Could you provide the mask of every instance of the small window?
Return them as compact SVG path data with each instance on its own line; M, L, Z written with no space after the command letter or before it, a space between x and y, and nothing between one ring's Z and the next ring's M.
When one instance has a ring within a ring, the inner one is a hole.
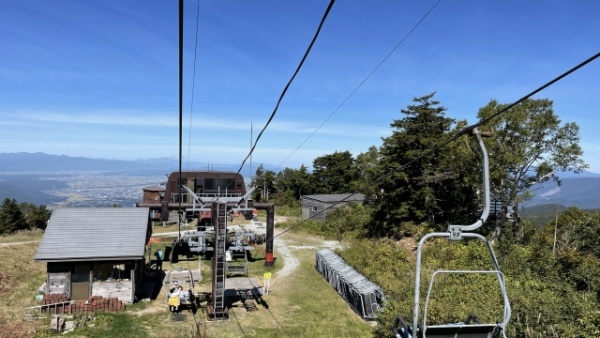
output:
M215 192L217 191L218 185L217 179L211 178L205 178L204 181L204 186L206 191Z
M129 279L131 276L131 268L130 264L98 264L94 266L94 281L117 281L125 279Z
M79 282L89 282L90 276L90 266L88 265L81 265L79 264L74 266L74 270L72 272L71 278L72 282L76 283Z
M318 207L316 206L312 206L311 210L314 211L318 211Z

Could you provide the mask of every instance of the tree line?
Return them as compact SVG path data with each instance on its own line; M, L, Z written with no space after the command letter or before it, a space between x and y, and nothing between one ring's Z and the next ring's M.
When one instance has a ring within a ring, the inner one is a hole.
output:
M472 138L462 137L444 147L440 147L468 126L467 121L453 119L445 115L447 110L432 94L413 99L413 103L400 111L401 117L390 124L392 135L383 138L381 147L371 146L366 152L355 155L348 151L339 151L313 159L311 172L304 164L298 169L286 168L277 173L259 166L251 183L256 188L253 198L258 201L269 199L280 205L297 205L302 195L346 193L363 193L373 211L371 221L366 227L370 235L398 237L405 233L404 224L414 224L426 229L445 230L448 223L469 222L480 212L482 202L481 185L481 155ZM554 112L552 100L546 99L528 99L479 127L483 131L492 132L493 136L485 141L490 157L490 187L493 199L498 207L497 216L483 229L495 239L507 232L519 242L524 233L518 212L518 205L532 197L531 189L535 184L550 180L560 184L560 173L567 171L579 172L587 168L579 144L579 127L574 123L563 123ZM477 117L481 121L497 114L508 106L493 100L479 110Z
M18 203L15 199L5 198L0 208L0 235L14 233L23 230L30 230L39 229L44 230L52 212L44 205L37 206L26 202Z
M478 219L482 209L481 156L473 138L464 136L440 148L468 126L467 121L453 119L445 115L447 110L430 94L413 100L390 125L392 134L382 139L382 144L355 156L346 150L315 158L311 170L304 166L299 169L285 169L277 173L259 167L251 183L262 186L255 193L255 199L267 198L279 204L296 205L302 195L361 192L367 197L364 205L345 206L332 212L324 222L304 221L297 227L331 238L350 242L350 248L341 252L345 260L385 289L389 303L375 329L377 337L393 337L391 327L396 315L410 318L414 288L414 258L409 250L399 250L404 244L408 248L426 233L447 230L448 224L471 224ZM493 100L478 110L478 121L495 117L479 127L480 131L492 132L493 136L484 140L490 158L490 189L494 206L488 221L477 231L493 241L502 271L506 276L508 294L512 307L512 315L506 334L510 337L600 337L600 224L600 213L555 207L545 223L538 224L522 219L518 206L532 197L537 183L560 185L560 174L565 171L580 172L587 168L579 142L579 126L575 123L561 121L549 99L529 99L499 114L509 106ZM472 285L460 279L456 285L442 285L442 298L431 310L431 316L443 323L462 321L469 313L466 304L485 305L479 316L494 323L492 300L484 291L490 286L483 280ZM484 248L467 241L447 246L442 240L426 249L424 263L430 268L470 269L489 261ZM451 304L460 295L467 295L467 303Z

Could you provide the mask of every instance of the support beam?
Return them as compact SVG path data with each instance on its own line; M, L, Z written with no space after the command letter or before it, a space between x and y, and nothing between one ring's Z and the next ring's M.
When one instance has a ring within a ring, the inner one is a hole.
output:
M253 207L260 210L267 210L266 231L266 238L265 261L264 266L269 267L274 265L274 255L273 257L274 249L274 230L275 226L274 221L275 211L275 207L273 203L254 203Z

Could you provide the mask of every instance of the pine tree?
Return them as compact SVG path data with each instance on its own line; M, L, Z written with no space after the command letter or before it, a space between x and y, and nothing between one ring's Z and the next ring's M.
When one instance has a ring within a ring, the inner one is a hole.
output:
M19 230L27 229L28 226L23 214L20 209L18 203L13 199L5 198L0 209L0 234L8 234L13 233Z
M356 181L358 177L358 173L356 169L355 161L352 155L349 151L344 151L322 156L317 158L313 162L313 176L316 192L322 194L350 193L355 192Z
M445 108L440 106L438 101L432 100L435 93L412 100L416 103L400 111L406 116L391 123L393 130L392 135L383 139L381 150L381 171L389 175L377 185L380 195L375 227L371 231L381 234L398 234L400 225L404 222L437 224L441 227L447 227L448 222L457 221L461 211L465 209L465 200L469 206L473 201L464 197L465 192L468 196L474 191L473 186L462 186L461 159L456 156L457 147L435 148L445 142L456 131L451 129L455 121L444 116Z

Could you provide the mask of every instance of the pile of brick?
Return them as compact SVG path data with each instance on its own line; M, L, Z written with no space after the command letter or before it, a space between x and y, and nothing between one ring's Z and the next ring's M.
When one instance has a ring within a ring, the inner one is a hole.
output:
M60 302L68 302L67 296L63 294L46 294L42 300L42 305L47 305L42 308L42 312L61 313L79 313L86 312L109 311L113 312L124 311L126 310L126 304L116 298L103 298L100 296L92 296L86 301L81 300L79 301L75 301L69 304Z
M66 294L44 294L41 305L53 304L57 303L66 302L70 301Z

